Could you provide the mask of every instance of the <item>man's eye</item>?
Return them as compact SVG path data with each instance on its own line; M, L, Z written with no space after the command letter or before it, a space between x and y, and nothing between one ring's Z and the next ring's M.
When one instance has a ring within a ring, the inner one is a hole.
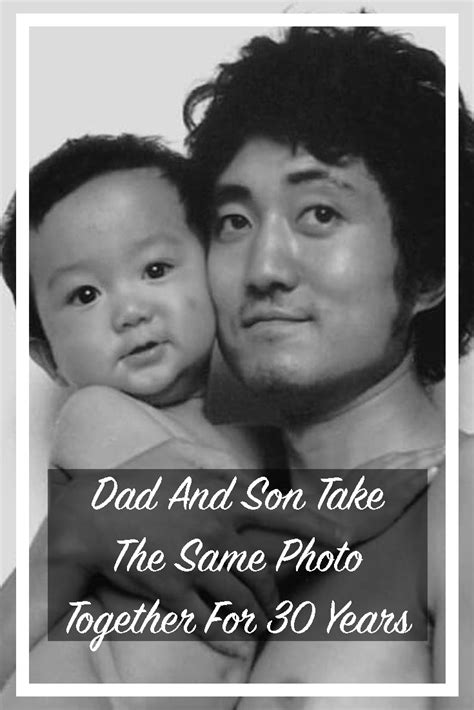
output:
M162 278L172 269L172 265L162 262L153 262L146 267L144 272L146 277L150 279L158 279Z
M217 218L216 220L214 232L218 235L229 233L241 232L247 229L251 226L250 221L245 216L235 213L237 214L228 214Z
M325 225L329 224L340 217L339 213L333 208L327 205L322 204L310 208L304 211L302 216L303 222L309 225Z
M75 289L68 297L68 303L75 305L87 305L95 301L99 295L99 291L96 287L88 285L84 285Z

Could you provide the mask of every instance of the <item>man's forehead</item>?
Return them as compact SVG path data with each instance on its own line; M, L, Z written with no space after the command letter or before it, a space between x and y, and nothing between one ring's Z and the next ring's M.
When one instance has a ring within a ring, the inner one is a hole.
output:
M348 192L357 192L369 183L377 182L371 174L362 158L353 156L343 156L335 163L327 163L300 145L294 147L285 143L262 137L257 137L248 140L243 144L217 178L215 189L216 200L231 185L251 185L257 175L264 171L279 179L284 185L293 186L319 181Z

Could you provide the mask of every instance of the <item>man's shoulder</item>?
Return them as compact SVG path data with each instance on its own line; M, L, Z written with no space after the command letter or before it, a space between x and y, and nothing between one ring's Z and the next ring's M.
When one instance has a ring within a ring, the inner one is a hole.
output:
M474 435L462 434L460 438L459 463L459 490L460 512L460 529L461 535L467 535L472 536L472 509L474 501Z
M459 439L459 481L460 503L463 504L463 492L468 496L469 492L474 492L474 435L468 434L464 432L460 432ZM429 488L429 496L430 506L436 506L444 505L445 495L445 485L449 485L451 479L452 481L453 472L446 468L446 462L444 461L439 466L439 472L434 478Z
M445 517L446 491L457 472L449 469L443 464L428 489L428 510L429 538L431 542L430 549L434 551L432 557L432 562L438 570L439 583L444 585L444 554L441 554L445 547ZM459 443L459 519L461 558L465 558L467 549L472 549L472 538L473 526L472 509L474 494L474 436L461 433Z
M460 435L459 460L460 476L460 481L466 479L466 485L472 485L472 479L474 475L474 435L461 432Z

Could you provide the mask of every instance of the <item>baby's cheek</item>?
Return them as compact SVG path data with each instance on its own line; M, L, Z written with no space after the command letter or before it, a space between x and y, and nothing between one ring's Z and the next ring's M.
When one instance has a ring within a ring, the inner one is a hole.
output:
M193 296L187 296L186 299L186 306L190 311L195 312L199 309L200 303L199 299Z
M98 371L100 367L100 360L97 356L97 350L95 344L75 338L65 338L61 345L58 353L57 364L61 373L70 384L80 387L89 384L97 379Z
M213 305L207 292L200 294L190 294L185 296L185 308L188 315L192 314L190 326L198 330L215 330L215 315Z

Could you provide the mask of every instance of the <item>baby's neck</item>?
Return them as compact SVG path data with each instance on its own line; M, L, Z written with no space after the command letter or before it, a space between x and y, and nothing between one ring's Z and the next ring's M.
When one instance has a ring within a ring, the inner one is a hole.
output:
M183 426L192 428L196 425L199 425L203 419L207 421L204 410L204 396L202 393L184 401L161 408L162 411L174 419L180 422Z
M221 449L226 448L225 441L217 428L210 423L206 415L204 394L200 394L181 402L165 407L161 407L160 411L176 423L186 434L189 439L195 442L207 446Z

